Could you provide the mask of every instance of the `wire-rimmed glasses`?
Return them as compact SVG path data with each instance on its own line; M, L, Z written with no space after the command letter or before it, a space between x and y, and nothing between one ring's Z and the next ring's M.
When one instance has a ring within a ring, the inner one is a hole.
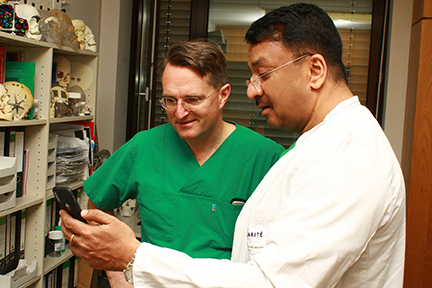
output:
M220 87L219 87L208 95L204 97L192 96L188 96L182 99L178 100L176 98L168 96L163 96L158 99L161 105L165 110L169 110L176 109L178 101L182 104L185 109L189 111L193 111L195 109L200 105L212 95L220 89Z
M251 80L246 80L246 86L250 87L249 86L249 84L253 84L252 85L257 91L261 91L261 83L260 78L264 77L265 76L278 70L279 69L284 67L288 65L304 58L307 56L309 56L312 54L305 54L297 58L279 66L273 69L258 76L256 75L251 75L253 76L249 79Z

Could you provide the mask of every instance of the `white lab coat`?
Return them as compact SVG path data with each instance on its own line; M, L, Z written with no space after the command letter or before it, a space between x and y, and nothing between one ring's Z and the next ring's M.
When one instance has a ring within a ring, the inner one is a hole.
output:
M293 287L297 288L306 287L402 287L403 279L405 240L405 189L401 169L388 141L380 127L368 110L360 105L357 97L353 97L341 103L318 125L301 136L294 147L272 167L243 208L236 225L232 260L193 259L182 253L144 243L139 247L134 268L135 287Z

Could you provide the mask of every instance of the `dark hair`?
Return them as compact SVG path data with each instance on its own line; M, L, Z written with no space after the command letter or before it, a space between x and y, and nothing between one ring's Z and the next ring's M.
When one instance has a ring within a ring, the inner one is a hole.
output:
M312 54L321 54L324 58L329 68L329 74L334 77L334 81L343 81L347 82L346 75L346 71L342 61L342 42L339 34L332 20L327 13L317 6L312 4L298 3L285 7L281 7L270 12L261 18L252 23L245 36L247 43L253 45L267 40L276 41L282 41L283 45L297 57L307 53Z
M206 39L196 39L185 42L176 43L168 50L167 54L164 58L159 67L160 75L162 75L163 71L168 63L175 66L188 67L192 68L203 77L207 77L208 82L215 88L219 88L228 82L227 65L226 59L221 49L216 42Z

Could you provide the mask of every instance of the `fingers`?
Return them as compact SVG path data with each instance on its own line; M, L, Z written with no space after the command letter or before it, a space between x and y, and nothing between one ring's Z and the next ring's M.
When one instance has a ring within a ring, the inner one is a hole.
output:
M91 221L100 225L104 224L108 224L112 222L115 218L116 221L116 218L98 209L93 209L89 210L84 210L81 212L81 216L90 223Z
M59 214L60 214L62 221L61 225L63 233L64 236L66 240L70 241L70 237L73 236L71 235L77 232L76 230L72 231L66 226L66 223L68 223L68 226L71 227L70 222L70 221L74 219L65 211L64 210L60 210Z

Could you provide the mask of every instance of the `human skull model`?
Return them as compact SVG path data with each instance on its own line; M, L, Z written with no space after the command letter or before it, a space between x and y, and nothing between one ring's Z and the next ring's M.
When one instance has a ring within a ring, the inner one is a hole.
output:
M24 118L29 110L32 108L34 100L32 95L29 89L24 85L18 82L14 81L10 81L3 83L3 85L0 84L0 119L11 121L14 120L20 120Z
M21 18L26 19L29 27L24 36L31 39L40 40L42 36L39 30L39 26L38 22L40 18L40 15L36 8L31 5L23 4L19 4L21 5L16 5L16 15Z
M91 29L87 26L86 25L85 34L85 50L90 50L88 51L96 52L96 43L94 38L95 38L93 33Z
M85 48L85 33L86 27L85 23L81 20L79 19L75 19L73 20L72 21L72 25L73 23L75 33L77 37L77 41L79 42L79 46L81 50L84 50Z
M61 55L56 55L53 59L53 61L57 63L56 71L56 83L61 87L65 89L66 89L70 82L71 74L70 76L71 70L71 66L69 60L65 57Z
M31 18L28 23L29 23L29 29L26 31L25 36L26 37L30 39L41 40L42 36L39 30L39 26L38 19L36 18Z
M68 101L69 95L67 91L61 87L60 86L56 86L52 88L51 89L51 98L50 113L50 117L51 119L55 118L55 107L56 101L61 99L62 100L64 101L65 105L68 105Z
M52 43L55 43L60 46L67 46L78 50L79 46L78 43L71 20L67 14L62 11L57 9L55 9L48 11L40 11L41 19L39 22L39 29L42 35L42 40Z

